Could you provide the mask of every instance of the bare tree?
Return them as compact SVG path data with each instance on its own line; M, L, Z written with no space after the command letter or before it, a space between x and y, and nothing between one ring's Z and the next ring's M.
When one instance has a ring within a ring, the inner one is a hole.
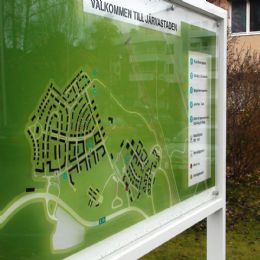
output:
M259 79L260 75L260 54L249 48L237 48L236 42L235 38L230 38L228 42L227 81L228 90L227 101L228 116L227 125L227 161L229 177L231 177L233 181L239 182L246 179L259 168L260 156L259 152L260 150L260 120L259 122L260 114L260 83Z

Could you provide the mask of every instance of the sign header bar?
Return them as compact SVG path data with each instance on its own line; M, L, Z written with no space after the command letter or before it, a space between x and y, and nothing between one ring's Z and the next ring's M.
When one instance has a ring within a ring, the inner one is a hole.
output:
M126 1L110 0L106 1L98 0L83 0L83 6L84 12L90 13L101 16L120 21L156 30L161 31L172 34L180 34L180 19L174 15L173 16L174 9L172 8L172 4L165 2L157 2L153 4L149 1L136 0L130 1Z

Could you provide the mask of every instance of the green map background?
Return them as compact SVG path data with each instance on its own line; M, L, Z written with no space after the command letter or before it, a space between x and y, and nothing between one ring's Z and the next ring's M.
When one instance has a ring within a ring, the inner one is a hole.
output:
M215 135L215 75L216 37L214 33L185 23L181 24L181 37L123 23L118 22L88 14L82 11L82 1L18 1L1 0L0 5L1 34L0 129L0 210L17 197L25 192L25 187L34 187L44 189L45 183L32 180L31 149L25 134L25 127L31 114L35 109L50 80L54 81L62 90L81 67L92 79L97 78L106 85L119 102L129 110L139 112L158 134L163 154L169 154L179 196L172 201L176 203L215 185L214 143ZM173 150L186 151L188 145L187 140L188 54L189 50L213 55L212 79L212 127L211 131L212 141L212 176L209 180L188 188L187 153L175 152ZM33 203L15 214L13 218L0 230L0 259L18 259L22 256L27 259L48 259L64 257L119 231L141 220L140 216L134 212L88 231L85 242L74 250L61 254L52 254L50 244L50 238L54 225L46 218L42 201ZM159 210L166 208L163 191L165 187L159 183L157 189ZM130 78L138 74L144 78L153 75L150 80L129 81ZM127 132L128 122L120 121L122 131ZM144 54L148 57L148 62L134 60ZM166 65L167 57L172 57L174 65ZM172 174L169 167L167 174ZM167 80L171 76L173 81Z

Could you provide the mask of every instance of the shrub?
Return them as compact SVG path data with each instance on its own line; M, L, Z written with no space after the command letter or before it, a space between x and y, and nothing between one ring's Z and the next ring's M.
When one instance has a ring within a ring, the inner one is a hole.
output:
M259 99L260 95L260 54L249 48L237 48L236 39L231 37L228 41L227 79L227 167L228 179L232 179L232 182L238 183L251 180L257 181L254 175L259 167L259 163L260 157L259 153L260 149L260 103Z

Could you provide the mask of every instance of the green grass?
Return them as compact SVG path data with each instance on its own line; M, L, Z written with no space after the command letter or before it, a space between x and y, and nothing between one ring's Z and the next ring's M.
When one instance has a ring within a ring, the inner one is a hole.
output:
M206 259L206 230L199 230L199 232L195 226L180 235L169 241L153 251L141 258L142 260L165 259ZM260 259L260 249L259 234L260 224L255 221L251 223L241 223L233 230L227 230L227 241L226 245L227 255L227 259L236 259L255 260Z
M242 180L238 182L228 179L227 184L227 222L226 245L226 255L227 259L234 259L255 260L260 259L260 232L259 209L259 191L258 178L259 174L257 172L250 174L250 179ZM205 222L202 222L193 227L159 247L153 251L141 258L142 260L165 259L206 259L206 233Z

